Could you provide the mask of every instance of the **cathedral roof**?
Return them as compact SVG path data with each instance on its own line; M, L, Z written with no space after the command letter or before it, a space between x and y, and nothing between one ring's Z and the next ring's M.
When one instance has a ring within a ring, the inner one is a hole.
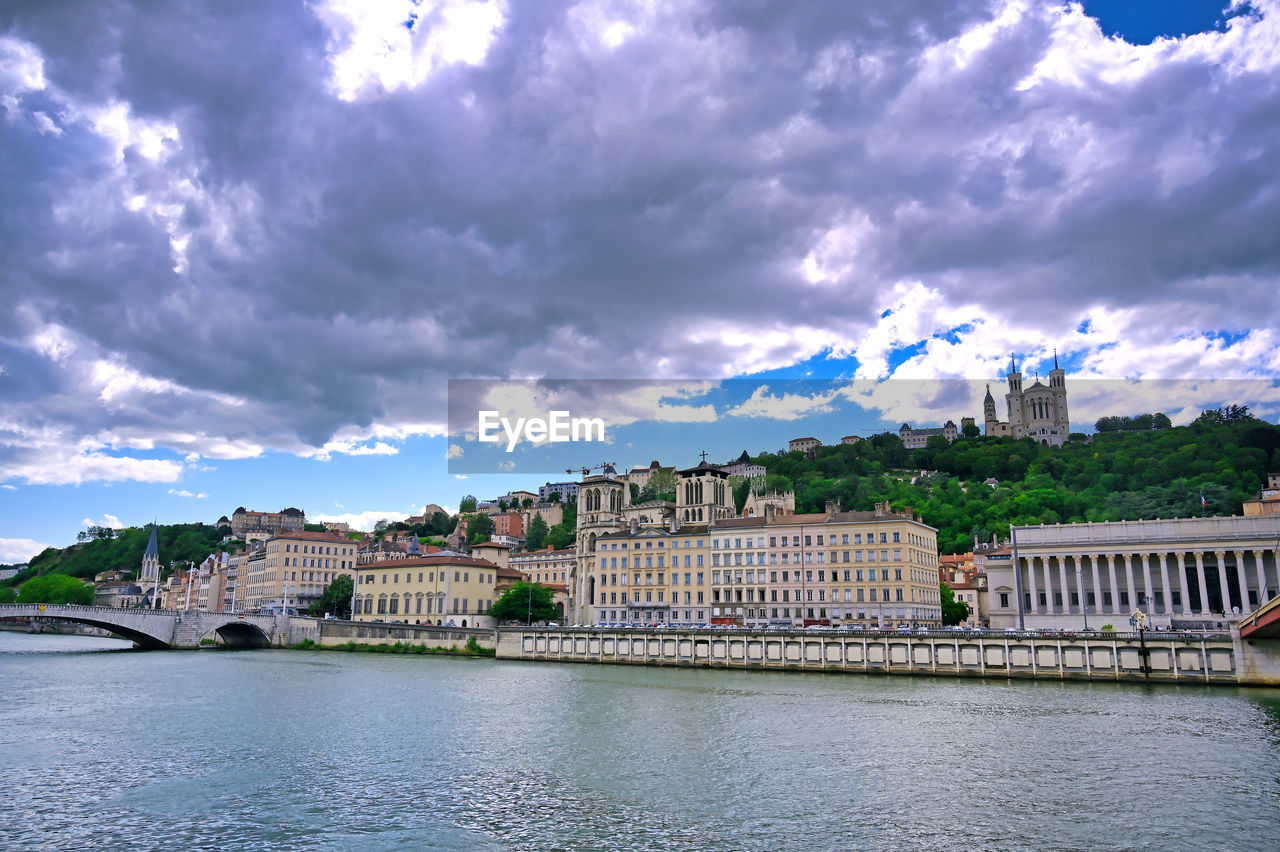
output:
M158 545L156 525L153 522L149 539L143 558L154 558L158 559Z

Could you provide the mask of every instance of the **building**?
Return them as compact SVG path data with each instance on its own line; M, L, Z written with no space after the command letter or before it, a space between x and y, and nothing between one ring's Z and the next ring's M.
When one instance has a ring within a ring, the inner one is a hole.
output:
M509 537L516 540L522 540L524 536L524 528L521 513L516 510L490 515L494 525L493 537Z
M301 510L292 507L273 513L248 510L239 506L231 516L232 535L242 538L249 532L267 532L273 534L291 531L302 531L306 523L305 515Z
M357 544L353 540L327 533L301 531L273 536L264 543L260 558L250 557L244 581L246 585L245 611L281 613L306 610L313 602L321 599L330 583L342 575L354 576L357 565Z
M857 443L863 439L859 435L849 435L841 438L841 444L853 444Z
M1064 370L1059 367L1055 349L1054 356L1054 367L1049 374L1049 386L1045 386L1037 378L1031 387L1023 389L1023 377L1011 355L1009 372L1006 377L1008 388L1006 395L1007 421L998 421L996 411L996 405L988 384L984 401L985 434L991 436L1030 437L1046 445L1055 446L1065 443L1070 433Z
M883 503L872 512L841 512L833 504L827 512L807 515L779 514L768 507L762 516L736 518L718 490L728 475L706 464L679 472L675 511L645 522L626 501L625 489L605 476L590 477L581 484L577 562L571 569L571 610L578 623L737 624L940 624L936 531L908 512L895 514Z
M152 607L158 607L160 603L159 586L160 562L159 564L157 529L156 524L153 523L140 568L138 581L147 596L152 596Z
M752 478L765 476L767 472L765 467L752 461L745 450L736 460L720 466L720 469L732 476Z
M644 489L649 483L654 474L660 471L674 472L674 467L663 467L658 460L652 460L649 466L645 467L633 467L622 479L628 483L635 485L640 489Z
M788 446L788 451L798 451L804 453L806 457L812 458L815 454L817 448L822 446L821 442L817 439L812 437L790 439Z
M552 493L559 494L561 502L568 502L571 498L576 498L579 488L579 483L575 482L560 482L554 483L548 482L539 487L538 494L539 501L545 502L549 500Z
M1243 502L1243 514L1250 517L1259 516L1273 516L1280 515L1280 473L1269 473L1267 485L1260 491L1257 498Z
M107 581L95 584L94 606L100 606L122 608L132 608L142 605L145 597L141 586L131 581Z
M488 560L472 558L448 550L428 556L398 561L376 562L358 566L356 572L353 620L368 622L397 622L465 627L494 627L494 620L487 614L497 598L498 566Z
M939 561L939 580L950 588L956 600L963 602L969 607L969 615L965 622L968 626L981 627L989 626L987 579L984 568L987 551L974 552L964 554L940 556ZM988 548L993 551L998 548Z
M761 517L772 511L774 515L795 514L795 498L794 491L759 493L753 488L748 495L743 507L742 516L747 517Z
M1081 629L1086 620L1095 630L1109 624L1118 630L1128 629L1131 612L1141 608L1159 627L1192 628L1225 626L1257 608L1280 590L1276 559L1280 541L1279 516L1219 517L1014 527L1008 555L988 554L986 561L992 627L1012 627Z
M541 517L548 528L562 523L564 515L564 504L555 502L537 502L527 509L521 509L522 523L526 536L534 517Z
M352 531L348 522L329 521L325 521L321 523L327 531L334 533L346 533Z
M959 436L959 431L953 421L949 420L942 427L934 428L913 429L908 423L904 423L899 430L899 436L907 449L924 448L929 438L937 436L945 438L949 444Z
M544 549L512 555L510 559L510 566L520 571L528 580L545 585L554 584L568 585L576 559L576 552L574 548L568 548L557 550L548 547Z

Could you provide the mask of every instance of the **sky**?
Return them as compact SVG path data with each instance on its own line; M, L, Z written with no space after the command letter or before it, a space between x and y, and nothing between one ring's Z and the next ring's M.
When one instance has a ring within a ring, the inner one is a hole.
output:
M638 380L674 394L596 396L594 410L628 412L607 446L569 446L553 465L693 464L773 448L802 433L824 438L978 415L986 382L999 400L1009 357L1044 376L1056 355L1067 370L1074 430L1104 415L1164 410L1183 423L1202 407L1239 401L1274 423L1280 414L1280 133L1280 0L1243 3L998 0L900 3L644 2L254 2L137 4L106 1L63 4L0 2L0 335L0 563L71 543L83 526L212 521L240 506L371 525L376 519L541 484L549 475L459 471L468 448L449 436L450 380ZM867 394L830 408L832 387L862 382Z

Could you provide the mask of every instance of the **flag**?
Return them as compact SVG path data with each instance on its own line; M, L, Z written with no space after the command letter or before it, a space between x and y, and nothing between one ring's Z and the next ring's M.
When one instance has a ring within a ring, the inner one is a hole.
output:
M1203 494L1202 489L1200 492L1200 501L1203 508L1207 505L1207 500Z

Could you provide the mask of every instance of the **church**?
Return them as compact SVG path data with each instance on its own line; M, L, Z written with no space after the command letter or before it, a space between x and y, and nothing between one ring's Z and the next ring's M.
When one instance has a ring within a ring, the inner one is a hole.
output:
M1008 421L998 421L996 405L988 383L984 400L985 434L989 436L1030 437L1046 445L1057 446L1065 443L1070 433L1065 382L1065 371L1060 368L1055 349L1053 369L1049 373L1049 386L1041 383L1038 376L1029 388L1023 390L1023 377L1012 354L1007 379L1008 391L1005 395Z

